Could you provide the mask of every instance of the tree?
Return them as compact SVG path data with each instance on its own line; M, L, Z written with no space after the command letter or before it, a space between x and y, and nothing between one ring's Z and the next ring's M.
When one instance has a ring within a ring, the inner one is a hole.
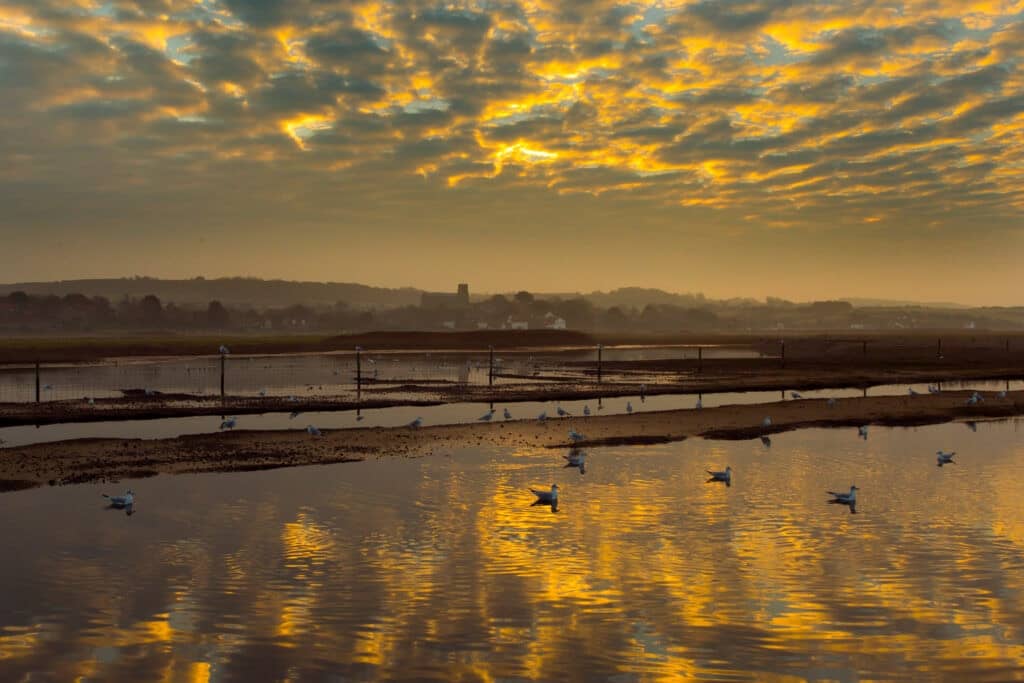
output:
M209 303L206 314L206 321L208 326L220 329L227 327L230 318L230 314L220 301L214 300Z
M526 305L532 304L534 301L534 296L529 292L524 290L516 293L514 297L515 301L521 304Z
M161 322L163 315L163 307L161 301L157 296L151 294L144 297L140 303L140 314L143 322L147 324L155 324Z

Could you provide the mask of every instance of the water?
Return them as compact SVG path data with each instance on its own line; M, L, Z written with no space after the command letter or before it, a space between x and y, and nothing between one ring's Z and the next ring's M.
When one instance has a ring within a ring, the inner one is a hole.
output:
M425 425L474 423L493 406L485 403L462 402L430 406L403 406L356 411L318 411L301 413L292 419L291 413L277 412L238 416L238 429L255 430L286 429L304 429L310 423L322 429L339 429L361 427L393 427L406 425L417 417L422 417ZM55 424L36 426L30 425L0 428L0 447L11 447L81 438L166 438L192 434L212 433L218 431L222 420L220 416L189 417ZM584 407L589 407L592 415L625 414L629 405L636 412L694 408L698 396L693 394L661 394L642 398L638 396L566 401L494 403L494 421L502 421L504 408L508 408L515 419L535 418L544 411L550 419L558 419L557 408L561 407L573 416L583 416ZM769 391L707 393L700 395L704 408L736 404L770 403L783 400L791 400L789 392ZM1014 380L1008 383L1004 381L980 381L943 384L950 389L972 389L985 392L996 392L1008 387L1012 390L1024 389L1024 381ZM927 393L927 385L892 384L873 387L866 392L871 396L907 395L908 385L923 394ZM856 397L864 395L863 389L835 388L802 392L803 398Z
M211 356L115 359L101 363L43 366L40 397L42 401L120 397L124 389L148 389L161 392L213 396L220 392L220 357ZM225 379L227 394L239 396L255 396L262 392L272 396L301 395L305 396L346 395L355 393L356 362L353 352L308 354L286 354L253 356L229 355L226 362ZM364 378L375 382L373 388L386 388L388 383L439 382L479 385L488 384L488 352L363 352L361 371ZM503 385L584 377L587 369L571 363L596 360L595 349L544 350L532 351L496 352L497 383ZM0 403L35 401L35 372L32 366L0 366ZM604 348L604 361L634 361L697 357L697 347L658 347L626 346ZM744 347L704 347L705 358L753 358L760 354Z
M0 546L18 551L0 565L0 679L179 680L758 680L1004 680L1024 678L1024 500L1018 493L1024 473L1024 421L980 423L975 433L958 424L911 429L874 428L865 442L851 429L801 431L775 435L772 444L691 440L676 444L590 450L585 475L564 466L560 450L466 450L414 460L386 457L360 463L238 474L165 476L111 486L79 486L0 494ZM102 508L99 492L134 487L140 503L134 516ZM532 506L528 486L558 482L563 489L558 511ZM862 488L857 513L825 503L824 489L846 489L852 482ZM705 483L704 469L729 465L735 470L732 486ZM936 468L933 453L940 448L957 450L959 464Z

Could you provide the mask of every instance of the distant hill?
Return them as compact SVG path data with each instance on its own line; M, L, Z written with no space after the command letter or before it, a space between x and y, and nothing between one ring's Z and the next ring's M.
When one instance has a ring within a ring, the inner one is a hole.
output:
M300 304L313 306L333 305L340 300L355 308L388 308L420 304L421 290L410 288L393 289L373 287L355 283L303 282L249 278L231 278L172 280L143 277L134 278L71 280L64 281L0 284L0 296L18 290L35 295L64 295L78 293L88 296L103 296L115 303L126 296L140 298L151 294L160 298L165 304L172 302L180 306L197 305L205 306L213 299L231 306L279 307Z

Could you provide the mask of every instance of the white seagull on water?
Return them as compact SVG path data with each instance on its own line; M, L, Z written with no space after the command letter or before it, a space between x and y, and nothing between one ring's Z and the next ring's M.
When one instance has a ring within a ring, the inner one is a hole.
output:
M547 491L530 488L530 491L536 495L538 503L551 504L557 503L558 497L558 492L559 488L557 484L552 484L550 491Z
M834 498L831 502L842 504L852 505L856 503L856 493L859 489L855 486L851 486L849 493L843 493L830 491L826 492Z
M716 471L706 470L711 477L711 481L719 481L727 483L731 483L731 466L727 466L724 471Z
M101 495L110 501L110 506L117 508L125 508L133 505L134 499L134 492L129 488L124 495L119 495L111 496L105 493Z

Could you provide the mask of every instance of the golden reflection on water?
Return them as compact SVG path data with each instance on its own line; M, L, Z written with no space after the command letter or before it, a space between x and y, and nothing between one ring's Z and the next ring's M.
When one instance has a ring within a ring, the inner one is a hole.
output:
M586 475L564 465L560 451L523 448L511 453L465 452L410 462L397 459L241 475L163 477L139 482L140 513L130 518L110 515L95 505L96 486L0 495L1 536L23 552L0 569L4 585L18 588L0 614L0 680L15 680L49 670L61 679L197 681L318 678L327 671L360 680L394 677L443 680L580 679L670 680L729 677L769 681L812 679L1024 679L1024 507L1013 483L1024 476L1024 441L1012 422L984 424L973 434L956 424L917 430L874 430L866 443L845 430L779 434L768 451L757 442L703 442L590 450ZM857 514L826 504L825 488L845 488L852 482L862 488ZM533 505L528 486L561 485L559 510ZM957 467L934 468L932 452L953 442L963 454ZM733 486L705 483L705 468L734 467Z

